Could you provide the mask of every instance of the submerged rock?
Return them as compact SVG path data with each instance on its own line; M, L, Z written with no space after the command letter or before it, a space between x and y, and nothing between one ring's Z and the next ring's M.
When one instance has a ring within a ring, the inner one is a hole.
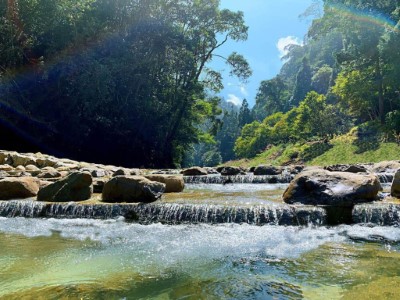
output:
M370 202L376 200L377 195L381 188L378 177L374 175L366 175L343 172L332 172L321 169L311 169L301 173L296 176L284 193L283 198L284 202L291 204L296 203L300 203L310 205L320 205L333 206L350 207L358 203Z
M141 176L116 176L107 182L104 186L102 194L102 198L104 202L125 202L129 203L142 202L151 202L155 201L160 198L165 190L166 184L153 181Z
M199 167L195 166L197 167L193 167L183 170L182 173L185 176L197 176L208 175L208 173L206 169Z
M31 197L36 196L39 190L40 185L40 181L38 179L31 177L20 177L16 178L16 177L10 178L12 177L7 177L0 180L0 200L6 200L22 198L27 198Z
M59 202L82 201L90 198L93 192L92 182L92 178L90 174L85 172L74 172L66 177L58 181L48 185L40 190L37 196L38 201Z
M183 191L184 189L185 184L184 183L183 176L173 175L157 175L153 174L155 175L149 175L143 176L146 178L152 181L163 183L166 185L165 192L166 193L172 193L176 192L178 193Z

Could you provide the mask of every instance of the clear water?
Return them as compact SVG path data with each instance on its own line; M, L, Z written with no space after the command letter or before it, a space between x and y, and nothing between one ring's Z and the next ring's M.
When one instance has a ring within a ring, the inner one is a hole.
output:
M235 224L213 225L200 224L172 226L159 224L143 225L128 223L123 220L62 220L48 219L0 218L0 299L395 299L400 291L400 228L391 227L343 226L328 228L241 225Z
M223 184L206 184L201 183L197 184L185 184L185 190L181 193L164 194L161 201L171 203L198 204L233 205L259 205L266 204L283 203L282 199L282 195L289 184L240 184L240 183L221 185Z

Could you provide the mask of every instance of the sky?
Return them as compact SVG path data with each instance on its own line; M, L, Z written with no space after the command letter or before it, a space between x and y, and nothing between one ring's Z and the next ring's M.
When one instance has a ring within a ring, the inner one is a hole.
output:
M216 58L211 62L210 66L215 69L222 72L224 77L224 88L220 94L226 101L236 104L240 104L244 98L249 102L250 106L254 105L258 87L261 81L273 78L279 71L283 63L281 59L286 45L293 43L301 44L310 24L308 20L300 20L299 15L305 11L311 4L313 0L221 0L220 8L226 8L233 11L243 11L245 22L249 29L247 41L241 42L230 42L225 44L218 50L218 54L227 57L231 52L235 51L244 56L248 61L253 71L253 75L245 85L241 84L238 79L228 76L229 69L220 58Z

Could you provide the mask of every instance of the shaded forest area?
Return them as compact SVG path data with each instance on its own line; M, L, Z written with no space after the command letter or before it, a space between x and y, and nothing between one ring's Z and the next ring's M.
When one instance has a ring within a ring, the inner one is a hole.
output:
M39 150L76 159L129 166L170 167L181 163L185 150L193 143L210 140L216 131L217 117L220 113L219 99L209 95L222 89L221 75L206 66L220 46L229 40L239 41L247 38L247 28L244 23L242 13L219 9L219 1L109 0L9 0L0 2L0 88L1 130L7 134L0 141L0 148L13 148L18 143L19 150L34 151ZM231 68L231 73L243 80L251 76L251 70L243 57L235 52L228 57L221 57ZM205 122L209 125L206 130L200 128Z

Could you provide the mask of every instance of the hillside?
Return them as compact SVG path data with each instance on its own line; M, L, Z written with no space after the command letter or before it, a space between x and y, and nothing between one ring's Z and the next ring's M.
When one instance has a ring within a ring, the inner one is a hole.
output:
M400 157L399 153L400 147L396 142L387 142L381 139L375 138L364 139L359 137L354 129L347 134L336 137L329 142L323 141L318 141L302 143L269 146L267 150L250 159L242 159L228 162L224 164L245 167L250 167L262 164L282 165L293 164L318 165L322 166L338 164L370 163L388 160L398 160Z

